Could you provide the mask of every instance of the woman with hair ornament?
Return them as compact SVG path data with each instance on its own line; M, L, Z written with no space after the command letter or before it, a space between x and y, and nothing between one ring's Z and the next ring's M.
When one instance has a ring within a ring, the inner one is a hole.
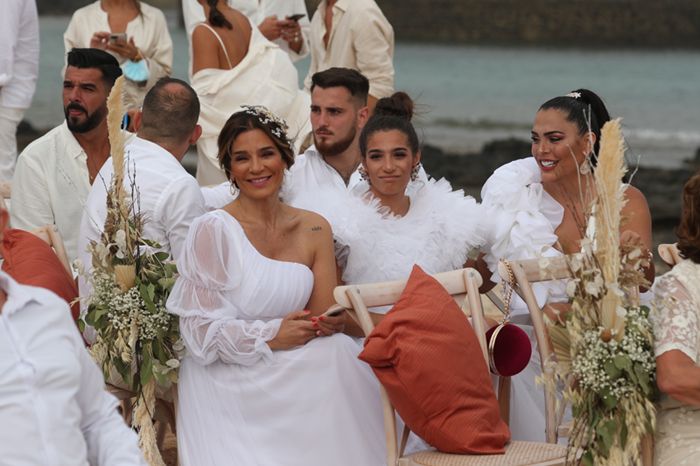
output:
M221 209L209 212L193 222L178 267L180 274L167 303L168 311L180 316L180 331L187 350L179 373L178 444L180 462L185 466L231 464L239 466L287 465L292 466L358 465L379 466L385 463L382 418L373 414L381 411L380 401L374 397L380 388L369 368L357 359L360 349L351 338L343 334L344 317L321 315L334 302L332 293L336 283L331 230L327 222L317 214L291 207L280 201L279 194L286 170L294 163L294 153L283 121L263 107L247 107L229 117L218 139L218 155L221 167L239 196Z
M536 113L531 133L531 157L520 159L498 168L482 188L483 208L490 214L485 258L495 281L499 281L496 270L499 259L514 260L555 257L580 251L582 238L587 228L595 228L586 219L587 209L595 195L593 176L603 125L611 119L608 111L600 97L588 89L578 89L568 94L553 98L542 104ZM538 352L533 350L530 364L522 373L512 379L510 426L514 440L545 441L544 392L534 381L541 372ZM626 219L621 232L620 241L639 244L643 253L648 254L652 244L650 212L644 195L636 188L628 185L625 192L626 203L621 216ZM565 281L549 281L532 285L538 302L552 322L559 320L569 308ZM514 297L511 308L513 320L530 333L533 349L535 342L527 307L521 299ZM646 279L653 282L653 265L645 270Z

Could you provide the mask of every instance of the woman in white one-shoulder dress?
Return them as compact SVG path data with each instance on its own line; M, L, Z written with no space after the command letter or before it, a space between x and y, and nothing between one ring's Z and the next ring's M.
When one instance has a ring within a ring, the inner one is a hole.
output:
M259 106L233 114L222 130L220 150L222 167L240 192L237 199L222 209L206 214L193 222L178 268L180 275L167 304L169 311L180 316L180 328L187 352L181 366L178 387L178 451L182 465L291 466L360 465L379 466L385 463L385 447L377 383L368 366L358 360L358 344L342 333L344 318L318 317L332 302L335 273L330 225L321 216L282 204L278 195L285 171L293 162L293 153L281 121Z
M553 257L580 251L580 243L586 223L586 207L594 195L591 180L599 147L601 127L611 118L599 95L585 89L579 89L568 94L550 99L538 109L532 129L532 156L515 161L498 168L482 188L482 205L489 221L485 259L494 275L494 281L499 281L496 270L499 259L516 260ZM536 377L541 374L540 363L526 305L514 295L512 305L513 322L522 324L531 337L533 349L530 363L523 372L512 378L510 427L514 440L545 441L544 388L536 383ZM647 252L651 247L651 220L649 210L643 193L629 185L625 193L627 200L621 216L627 220L622 227L621 241L639 242ZM552 281L532 285L539 304L553 321L569 309L564 281ZM653 282L654 271L652 267L645 271L648 279Z

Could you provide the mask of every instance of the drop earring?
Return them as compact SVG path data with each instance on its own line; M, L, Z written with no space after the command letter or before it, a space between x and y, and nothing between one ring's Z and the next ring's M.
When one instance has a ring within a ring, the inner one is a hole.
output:
M358 172L360 176L361 179L365 181L369 184L371 184L368 174L364 166L362 165L361 164L358 168Z
M416 163L418 164L414 165L411 171L410 178L411 181L416 181L418 178L419 173L421 168L421 164L420 163Z
M579 174L582 175L587 175L591 173L592 169L590 162L590 156L586 156L585 160L579 166Z

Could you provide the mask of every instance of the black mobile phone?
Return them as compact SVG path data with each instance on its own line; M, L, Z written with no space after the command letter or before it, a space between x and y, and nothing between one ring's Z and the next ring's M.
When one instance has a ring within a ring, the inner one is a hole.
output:
M287 19L295 21L298 21L305 16L307 16L304 14L293 14L295 15L288 16Z

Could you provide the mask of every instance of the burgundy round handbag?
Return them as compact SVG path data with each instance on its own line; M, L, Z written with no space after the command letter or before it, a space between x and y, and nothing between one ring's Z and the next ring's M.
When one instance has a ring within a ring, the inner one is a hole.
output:
M510 323L510 306L515 280L509 263L505 262L509 273L509 283L504 283L504 320L499 324L489 329L486 333L490 371L496 375L509 377L520 373L528 365L532 351L532 346L528 334L518 326Z

